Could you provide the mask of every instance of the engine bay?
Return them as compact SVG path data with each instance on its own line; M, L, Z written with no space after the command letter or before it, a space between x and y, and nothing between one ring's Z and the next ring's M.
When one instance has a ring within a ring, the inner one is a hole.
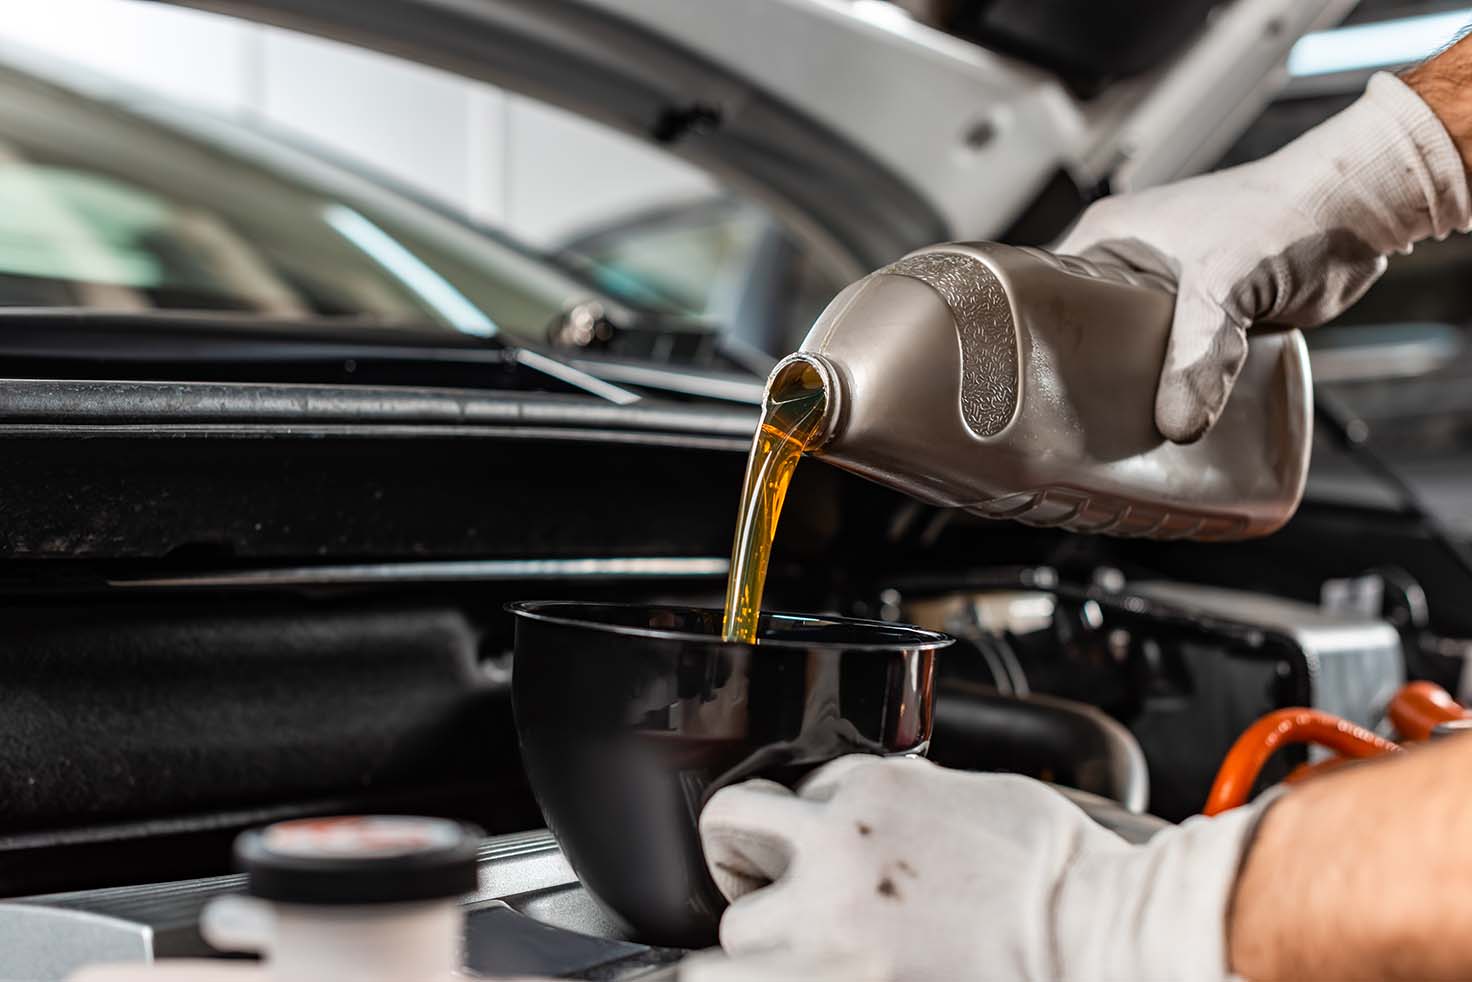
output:
M231 831L271 816L413 801L505 834L538 827L537 809L520 775L507 695L510 600L564 598L719 605L745 415L731 411L713 434L693 432L712 411L625 414L617 428L462 426L301 421L279 430L246 418L93 423L58 404L47 418L31 404L6 411L8 467L0 492L14 532L5 544L7 783L17 789L2 805L7 894L224 872ZM810 463L796 478L776 545L767 607L915 622L961 639L941 661L942 706L932 753L945 762L1048 776L1176 821L1196 812L1232 739L1261 714L1288 705L1316 706L1373 729L1404 679L1428 679L1458 692L1465 612L1447 600L1458 582L1450 560L1404 515L1307 503L1285 531L1266 540L1215 546L1075 536L932 509L828 467ZM1060 725L1091 731L1077 741L1039 721L1036 743L1002 720L1032 701L1069 706ZM1142 749L1149 789L1127 760L1130 739Z

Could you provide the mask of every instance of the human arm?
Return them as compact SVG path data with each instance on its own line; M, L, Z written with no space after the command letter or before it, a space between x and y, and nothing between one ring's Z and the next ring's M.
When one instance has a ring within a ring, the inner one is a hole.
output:
M1461 40L1450 45L1436 55L1401 75L1402 81L1420 96L1438 118L1457 147L1467 171L1472 175L1472 35L1465 35Z
M1467 979L1472 973L1472 815L1472 737L1460 736L1427 747L1349 767L1303 784L1267 811L1247 852L1230 907L1228 936L1231 966L1236 973L1255 982L1308 979Z
M1156 399L1156 426L1168 439L1190 443L1214 424L1246 357L1247 329L1260 322L1309 328L1328 321L1355 303L1384 271L1388 254L1409 251L1416 242L1472 228L1472 194L1467 181L1472 155L1472 41L1464 40L1409 74L1404 82L1384 73L1374 77L1361 100L1263 160L1168 185L1102 199L1088 209L1057 250L1161 274L1177 282L1176 314Z

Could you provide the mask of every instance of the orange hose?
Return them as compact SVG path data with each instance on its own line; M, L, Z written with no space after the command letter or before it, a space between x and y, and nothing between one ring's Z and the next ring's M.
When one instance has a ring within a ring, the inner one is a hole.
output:
M1290 708L1275 711L1260 718L1240 736L1224 759L1203 810L1205 815L1214 815L1246 803L1252 787L1268 759L1282 746L1310 742L1319 743L1346 757L1361 758L1399 751L1400 747L1349 721L1312 708Z
M1429 739L1432 731L1438 724L1468 717L1468 711L1443 688L1429 681L1413 681L1402 687L1392 699L1386 711L1402 741L1420 741Z

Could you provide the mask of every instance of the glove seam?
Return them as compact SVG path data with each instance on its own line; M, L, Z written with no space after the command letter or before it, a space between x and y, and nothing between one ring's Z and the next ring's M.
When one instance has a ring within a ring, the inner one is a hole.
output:
M1045 901L1046 923L1048 927L1047 949L1050 970L1047 978L1055 980L1064 979L1064 961L1062 953L1060 922L1062 915L1063 897L1068 876L1057 876L1051 883ZM1071 869L1083 854L1082 836L1075 831L1070 837L1068 849L1059 868L1064 870Z

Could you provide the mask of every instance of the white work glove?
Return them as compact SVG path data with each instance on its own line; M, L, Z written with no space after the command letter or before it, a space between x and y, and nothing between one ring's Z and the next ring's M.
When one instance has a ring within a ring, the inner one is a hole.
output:
M1139 982L1189 982L1227 978L1225 914L1239 862L1258 813L1250 807L1165 830L1144 845L1132 845L1093 822L1082 810L1046 785L1021 776L950 771L919 759L849 756L827 765L805 781L796 794L770 781L753 781L718 791L701 814L700 825L708 866L716 883L733 902L720 922L721 945L735 957L766 951L789 958L856 957L880 960L895 982L954 982L962 979Z
M1455 144L1431 109L1399 79L1384 73L1373 76L1365 94L1353 105L1263 160L1169 185L1103 199L1090 207L1056 250L1164 275L1179 286L1175 319L1156 400L1156 426L1166 438L1183 443L1198 439L1217 419L1246 357L1246 329L1258 322L1311 328L1332 319L1360 298L1385 269L1388 254L1409 252L1415 242L1472 227L1468 175Z

